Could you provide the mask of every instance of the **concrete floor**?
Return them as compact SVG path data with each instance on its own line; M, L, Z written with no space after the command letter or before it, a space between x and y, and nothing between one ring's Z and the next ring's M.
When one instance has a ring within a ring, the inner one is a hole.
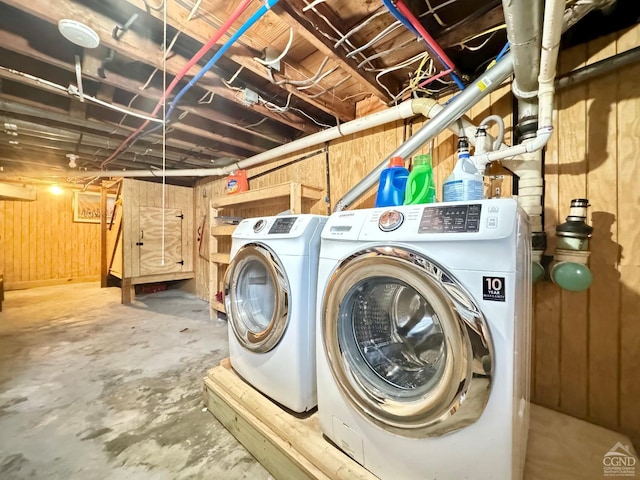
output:
M203 377L207 369L218 364L228 354L226 322L208 319L208 304L176 289L140 297L130 306L120 305L120 289L100 289L96 283L7 292L0 319L0 478L4 480L23 479L181 479L190 478L263 480L272 478L204 407L201 391Z

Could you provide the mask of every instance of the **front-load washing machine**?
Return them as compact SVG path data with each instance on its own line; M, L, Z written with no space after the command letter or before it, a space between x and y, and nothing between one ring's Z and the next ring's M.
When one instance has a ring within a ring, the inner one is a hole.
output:
M511 479L522 478L528 427L528 401L531 286L529 220L512 198L383 208L334 213L323 229L319 264L317 322L318 414L322 431L332 442L382 480Z
M228 322L230 363L235 371L258 390L275 401L296 412L304 412L316 406L315 355L315 298L317 287L317 270L321 231L328 217L307 214L303 215L267 217L242 220L232 235L231 261L225 276L225 304Z

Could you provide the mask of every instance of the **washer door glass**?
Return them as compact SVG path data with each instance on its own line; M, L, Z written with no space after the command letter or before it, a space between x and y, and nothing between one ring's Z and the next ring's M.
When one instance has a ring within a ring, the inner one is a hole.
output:
M229 322L237 339L245 348L258 352L267 352L278 344L285 330L287 321L289 286L283 269L278 259L269 249L262 245L250 244L239 250L228 269L225 279L225 304Z
M359 380L373 390L378 389L385 396L391 398L412 398L419 397L432 390L442 378L445 370L448 348L444 338L441 322L431 303L417 290L408 284L391 277L370 277L361 281L350 289L345 298L338 323L338 338L343 350L357 373Z
M488 399L492 363L488 332L482 314L466 291L441 266L416 253L401 248L381 248L366 249L344 261L331 278L325 293L323 308L323 342L332 373L343 394L356 409L384 428L406 436L438 435L458 429L475 421L480 415Z

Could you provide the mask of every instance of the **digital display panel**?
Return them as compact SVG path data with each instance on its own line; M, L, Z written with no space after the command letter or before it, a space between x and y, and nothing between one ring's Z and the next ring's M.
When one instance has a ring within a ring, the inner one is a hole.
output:
M296 217L285 217L283 218L279 218L275 220L268 233L269 234L285 234L289 233L296 220Z
M472 204L470 205L461 205L430 207L424 208L421 219L418 233L449 233L472 232L478 232L480 224L481 204Z

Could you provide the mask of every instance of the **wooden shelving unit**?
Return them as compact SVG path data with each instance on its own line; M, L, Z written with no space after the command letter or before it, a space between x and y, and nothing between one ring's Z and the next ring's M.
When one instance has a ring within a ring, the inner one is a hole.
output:
M302 184L294 182L290 182L269 187L256 189L245 192L218 197L211 200L210 205L210 216L211 220L210 235L210 269L209 288L210 310L212 318L217 316L218 312L225 313L224 303L217 300L216 294L220 289L219 284L223 275L222 267L229 264L230 237L235 229L235 225L231 225L219 220L221 215L249 218L262 216L275 215L283 210L282 206L287 206L291 214L298 214L308 212L309 206L318 202L323 198L324 192L322 188Z

